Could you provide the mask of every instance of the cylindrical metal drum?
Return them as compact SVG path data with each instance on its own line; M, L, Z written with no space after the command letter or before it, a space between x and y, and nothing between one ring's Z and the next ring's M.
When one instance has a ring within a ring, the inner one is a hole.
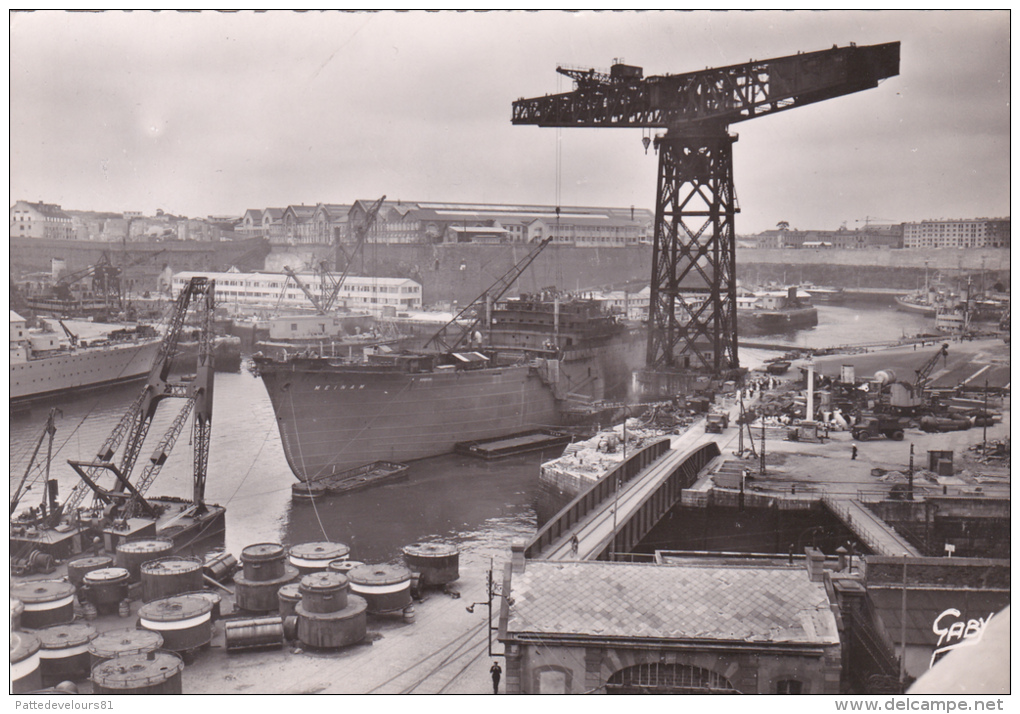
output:
M225 647L228 652L249 649L282 647L285 643L283 618L277 615L227 620L224 626Z
M242 574L235 575L234 582L235 605L242 610L254 613L265 613L275 611L279 608L278 592L280 587L298 579L299 575L297 569L280 561L283 568L283 576L267 581L252 581Z
M290 564L297 568L303 575L315 572L326 570L330 561L346 559L349 555L350 551L349 547L343 543L323 542L313 542L292 546L289 550L289 558Z
M202 571L202 562L199 558L174 555L147 562L141 565L141 576L143 601L150 602L203 588Z
M300 584L296 582L291 582L279 588L278 592L279 614L284 619L295 614L295 607L297 603L301 601Z
M90 671L90 660L88 650L89 642L98 634L92 625L80 622L52 626L35 631L41 646L39 652L41 673L43 686L51 686L67 680L73 681L87 678Z
M112 567L94 570L86 573L83 578L83 590L85 594L81 599L94 604L97 610L106 613L117 612L120 602L128 597L130 582L129 572L126 568Z
M67 563L67 574L68 580L76 589L82 585L85 574L92 571L106 568L113 567L114 563L113 558L108 555L93 556L78 558Z
M162 651L155 651L142 654L124 655L98 663L92 669L91 678L94 694L183 694L182 682L183 662L180 656L172 652Z
M216 581L222 583L229 582L238 566L238 562L232 554L224 552L219 552L207 555L203 567L204 574Z
M285 552L282 545L274 543L262 543L248 546L242 550L242 565L244 578L253 582L268 582L282 578L285 573Z
M427 586L444 585L459 579L459 551L457 547L451 544L443 543L414 543L403 548L404 561L411 571L420 573L422 583Z
M340 611L328 613L309 612L304 607L304 603L298 603L296 607L297 619L297 638L304 646L319 648L336 648L352 645L362 641L366 637L367 629L366 613L367 605L365 599L356 595L349 595L346 607Z
M173 541L165 538L151 538L131 541L125 541L117 544L115 562L117 566L128 570L132 582L139 582L141 575L141 565L145 562L168 556L173 552Z
M21 629L21 622L24 611L24 605L21 600L11 597L10 600L10 629L12 632Z
M301 579L300 586L301 601L306 611L313 613L327 613L341 611L347 606L348 590L349 584L346 576L330 571L308 574Z
M205 598L191 595L177 595L143 605L139 611L139 623L143 628L158 632L163 636L165 649L177 652L186 652L195 650L209 643L211 639L211 617L212 603Z
M351 591L366 600L368 613L373 614L402 610L411 603L411 572L404 565L380 564L378 565L365 565L352 569L348 574Z
M16 694L21 694L37 690L42 687L39 652L41 645L39 640L35 635L25 632L12 632L10 636L10 663L11 693Z
M364 562L346 559L340 559L331 561L329 562L328 569L341 574L346 575L354 568L364 565Z
M99 634L88 645L91 665L121 656L144 654L158 650L163 647L163 638L160 633L151 630L130 628L109 631Z
M73 621L73 604L75 589L71 584L63 581L29 581L12 585L10 594L21 601L24 606L21 621L23 628L37 629L57 624L67 623Z
M220 593L212 590L198 590L193 592L181 593L184 595L201 597L207 599L213 606L211 613L211 619L214 623L221 618L221 611L222 597Z

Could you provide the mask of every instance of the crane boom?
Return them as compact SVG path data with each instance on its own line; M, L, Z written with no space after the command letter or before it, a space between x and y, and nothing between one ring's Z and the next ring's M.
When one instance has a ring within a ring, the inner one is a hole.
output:
M914 387L914 394L920 395L927 383L932 372L940 357L945 361L948 356L948 343L943 343L937 352L921 367L915 371L916 377Z
M458 338L449 346L445 341L446 330L482 300L497 302L552 240L552 235L541 241L537 246L481 294L465 307L452 319L437 331L425 344L426 348L434 343L440 346L445 351L452 351L458 348L471 333L483 316L477 315L461 332Z
M328 311L334 306L340 290L349 274L354 258L362 247L368 233L375 221L379 211L386 197L384 194L366 213L364 223L356 229L357 239L341 275L334 285L324 304L324 308Z
M289 279L293 280L312 304L318 313L322 315L326 314L326 311L318 298L299 278L294 270L285 265L283 269Z
M843 47L674 75L642 77L642 68L621 64L614 65L609 74L564 68L556 70L574 79L576 88L571 92L515 101L513 105L513 123L555 127L635 127L666 128L707 124L727 125L875 87L881 80L899 73L899 42L877 45Z

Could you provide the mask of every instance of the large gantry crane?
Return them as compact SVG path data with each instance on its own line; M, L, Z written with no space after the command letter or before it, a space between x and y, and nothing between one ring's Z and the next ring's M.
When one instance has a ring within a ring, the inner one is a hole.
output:
M574 79L574 91L514 101L512 123L550 127L607 127L665 129L654 141L659 155L646 363L637 380L646 394L670 394L689 390L692 376L727 374L738 368L737 340L735 240L734 215L739 211L734 190L732 145L738 138L727 130L732 124L875 87L881 80L899 74L899 43L844 47L687 73L643 78L643 68L616 62L608 73L560 67L556 71ZM644 137L646 151L651 139Z

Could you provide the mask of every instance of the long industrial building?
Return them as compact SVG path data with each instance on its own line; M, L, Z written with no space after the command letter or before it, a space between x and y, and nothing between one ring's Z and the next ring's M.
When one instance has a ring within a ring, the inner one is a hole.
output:
M173 274L172 289L175 298L193 277L204 277L216 281L217 305L237 312L254 309L297 308L312 309L312 303L298 284L283 273L242 273L238 271L218 272L185 271ZM422 290L420 284L410 279L348 276L338 293L336 306L380 316L398 312L420 310L422 306ZM300 273L298 278L308 290L317 295L320 289L319 276L311 273Z

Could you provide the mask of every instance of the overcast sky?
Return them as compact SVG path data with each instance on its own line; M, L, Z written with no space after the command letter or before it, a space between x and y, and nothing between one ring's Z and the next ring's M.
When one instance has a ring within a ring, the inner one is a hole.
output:
M557 204L655 207L656 156L641 147L641 129L553 129L510 125L513 100L571 89L570 81L554 72L558 64L607 69L616 57L644 68L645 76L683 72L840 46L901 41L901 73L871 90L735 125L735 181L740 208L737 233L760 232L783 220L800 229L860 228L867 218L897 221L1009 215L1010 45L1009 12L794 12L454 13L60 13L13 14L10 25L10 198L54 202L68 209L165 211L192 216L242 213L248 208L374 199ZM563 163L557 182L557 141Z

